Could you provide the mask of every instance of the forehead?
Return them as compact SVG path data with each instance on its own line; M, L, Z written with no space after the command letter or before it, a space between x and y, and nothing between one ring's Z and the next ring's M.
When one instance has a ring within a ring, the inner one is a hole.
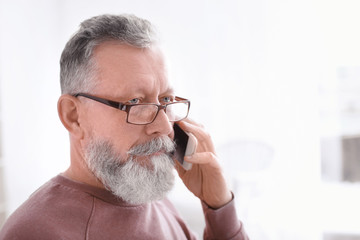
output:
M110 96L117 97L127 96L132 97L133 94L153 95L160 94L169 90L170 88L167 76L167 72L163 54L159 47L155 46L147 48L138 48L119 43L118 41L107 41L96 47L93 54L96 66L96 91L100 94L106 94Z

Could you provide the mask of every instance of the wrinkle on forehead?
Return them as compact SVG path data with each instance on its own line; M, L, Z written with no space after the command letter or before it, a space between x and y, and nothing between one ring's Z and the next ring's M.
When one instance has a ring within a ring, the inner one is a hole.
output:
M96 61L97 69L98 92L103 91L119 95L135 93L140 91L147 94L157 92L158 95L172 90L168 81L167 70L162 52L158 46L154 46L142 49L119 43L118 41L109 41L103 43L95 48L94 55Z

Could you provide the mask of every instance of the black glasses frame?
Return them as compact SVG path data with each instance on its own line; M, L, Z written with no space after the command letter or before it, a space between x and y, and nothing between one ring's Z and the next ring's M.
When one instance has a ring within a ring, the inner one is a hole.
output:
M190 100L181 97L175 96L175 98L176 102L173 102L162 105L160 104L151 103L133 104L126 104L119 102L114 101L98 97L83 93L77 93L72 96L77 97L81 96L101 103L114 108L119 109L117 110L125 111L127 114L126 122L130 124L139 125L145 125L150 124L155 121L156 118L160 110L164 109L164 110L166 114L166 109L168 105L170 105L180 103L186 103L188 107L186 116L183 118L176 121L180 121L186 118L187 118L189 112L190 106ZM157 112L151 122L143 123L136 123L130 122L128 121L130 109L134 106L138 106L141 105L150 105L157 106L158 108Z

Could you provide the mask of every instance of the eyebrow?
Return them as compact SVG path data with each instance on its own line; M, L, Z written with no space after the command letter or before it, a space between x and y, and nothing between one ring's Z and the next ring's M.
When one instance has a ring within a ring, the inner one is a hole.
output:
M169 86L171 87L169 87L163 92L158 95L170 94L174 95L174 91L175 92L173 87Z
M111 97L114 99L118 99L115 101L123 102L127 100L129 98L133 97L134 93L135 92L135 96L137 92L138 94L142 94L146 95L144 97L148 95L148 93L145 93L143 88L137 88L136 91L133 92L132 93L128 92L123 93L119 94L115 94L119 97ZM158 94L158 98L159 97L166 95L175 95L175 91L173 87L169 85L166 89Z

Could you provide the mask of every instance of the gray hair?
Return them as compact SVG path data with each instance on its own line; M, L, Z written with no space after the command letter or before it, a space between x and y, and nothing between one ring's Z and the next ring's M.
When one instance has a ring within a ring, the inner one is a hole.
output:
M153 45L157 42L156 32L154 27L149 21L137 17L133 15L124 14L122 15L104 15L96 16L82 22L79 29L71 38L67 43L62 53L60 61L60 81L62 94L74 94L80 92L87 92L95 87L95 81L96 63L92 56L95 47L105 41L116 40L124 44L139 48L147 48Z

